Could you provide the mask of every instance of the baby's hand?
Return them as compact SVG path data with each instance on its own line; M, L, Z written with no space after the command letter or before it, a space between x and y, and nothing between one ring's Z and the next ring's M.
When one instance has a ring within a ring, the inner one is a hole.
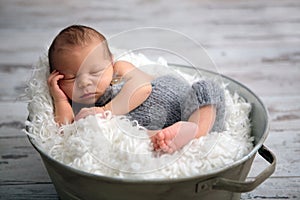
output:
M64 75L60 74L59 73L58 71L54 70L50 75L48 78L48 81L47 81L51 96L52 96L55 102L64 101L68 101L68 99L66 95L61 89L58 84L58 81L64 78Z
M177 150L178 150L195 138L196 134L197 134L198 128L197 124L190 122L188 122L180 121L166 128L165 128L151 138L154 148L154 150L158 150L156 151L162 150L163 152L172 153Z
M95 115L99 113L103 113L106 111L101 107L92 107L88 108L82 108L79 112L75 117L75 121L79 121L78 120L86 117L90 115Z

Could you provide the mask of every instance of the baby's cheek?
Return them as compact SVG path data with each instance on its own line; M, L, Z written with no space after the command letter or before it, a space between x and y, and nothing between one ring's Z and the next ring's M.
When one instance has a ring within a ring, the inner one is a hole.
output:
M73 99L73 95L75 88L74 89L73 84L60 84L60 87L63 92L67 95L69 99Z

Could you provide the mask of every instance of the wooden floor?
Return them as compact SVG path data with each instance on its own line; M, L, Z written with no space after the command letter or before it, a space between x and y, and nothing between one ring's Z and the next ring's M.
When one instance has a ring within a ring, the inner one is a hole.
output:
M294 0L211 0L183 1L177 0L161 1L139 0L121 1L77 1L1 0L0 5L0 152L0 199L6 200L13 199L59 199L38 154L30 144L22 130L28 113L26 109L26 102L18 98L24 92L24 86L31 73L31 66L46 49L55 34L65 26L76 23L90 25L101 31L108 37L136 27L151 26L166 28L180 32L203 44L209 55L216 64L220 72L237 80L250 88L261 98L268 108L270 115L270 133L264 144L274 152L277 158L277 167L275 173L257 188L249 193L242 194L242 199L300 199L300 0ZM187 53L193 56L198 55L199 49L182 41L171 41L171 45L177 45ZM254 163L249 177L253 177L268 165L261 158L257 158ZM134 41L153 40L152 35L145 33L142 38L136 36ZM168 41L168 34L163 41Z

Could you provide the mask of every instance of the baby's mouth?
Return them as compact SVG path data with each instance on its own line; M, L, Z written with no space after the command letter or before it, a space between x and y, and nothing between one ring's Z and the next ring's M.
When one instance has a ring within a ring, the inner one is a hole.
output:
M94 97L96 93L87 93L81 96L80 97L81 99L85 99Z

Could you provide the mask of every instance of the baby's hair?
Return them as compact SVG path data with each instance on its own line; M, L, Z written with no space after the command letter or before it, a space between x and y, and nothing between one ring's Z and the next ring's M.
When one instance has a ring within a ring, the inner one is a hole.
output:
M107 41L105 37L100 33L94 29L93 28L81 25L72 25L60 31L60 32L55 38L49 48L48 53L49 64L50 68L50 72L53 71L54 67L53 65L54 53L59 50L64 46L82 46L86 45L94 39L98 39L100 41L104 48L104 55L107 57L111 57L111 53L108 47Z

